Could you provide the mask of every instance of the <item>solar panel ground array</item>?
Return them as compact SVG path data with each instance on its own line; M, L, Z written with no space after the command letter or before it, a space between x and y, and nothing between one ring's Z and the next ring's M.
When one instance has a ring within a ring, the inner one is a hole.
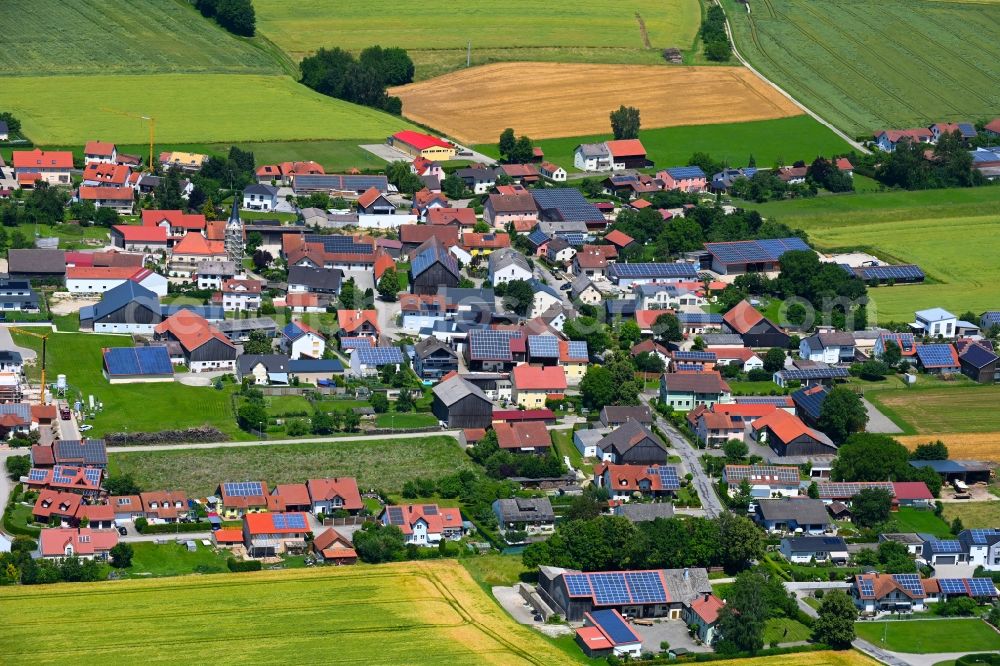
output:
M114 376L147 375L169 375L173 373L172 365L166 347L154 346L112 348L104 350L104 360L109 373Z
M856 274L864 281L878 280L880 282L886 282L890 280L902 282L916 282L924 280L925 276L923 272L918 266L910 264L904 265L866 266L851 270Z
M452 666L574 664L578 661L528 628L519 625L479 587L455 559L429 562L390 563L373 567L319 567L304 569L51 586L10 586L0 589L0 599L5 609L5 661L11 664L64 663L69 645L76 663L141 663L153 655L176 662L177 645L183 645L183 661L215 664L284 663L294 654L301 661L323 661L333 652L341 664L410 664L418 666L446 663ZM128 616L129 633L99 630ZM46 624L48 640L38 641L38 622ZM164 623L164 612L184 621ZM63 620L68 616L76 618L72 624Z

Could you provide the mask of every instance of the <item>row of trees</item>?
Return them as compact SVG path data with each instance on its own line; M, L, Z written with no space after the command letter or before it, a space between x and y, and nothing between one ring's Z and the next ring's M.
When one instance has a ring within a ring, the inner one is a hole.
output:
M708 9L700 31L706 58L713 61L722 62L728 61L732 54L732 48L725 29L726 19L723 9L718 5L711 5Z
M214 19L219 25L233 34L250 37L254 36L256 23L255 11L251 0L195 0L194 5L204 17Z
M498 143L498 150L500 154L502 162L512 164L526 163L532 161L533 157L533 143L531 139L524 135L516 138L514 128L506 128L501 134Z
M498 479L513 477L542 478L559 476L565 472L563 465L554 452L542 455L520 455L500 448L495 430L491 430L469 450L470 457L485 468L490 477Z
M893 153L881 153L863 158L863 163L873 171L874 178L888 187L896 187L911 190L952 187L966 187L982 185L985 181L983 175L973 167L972 158L964 141L957 132L943 134L932 148L925 144L904 139L899 142Z
M303 59L300 64L301 83L322 94L386 111L398 115L402 113L402 102L398 97L388 96L386 87L412 82L414 70L412 61L405 50L397 47L387 48L373 46L363 50L357 59L349 52L337 47L330 49L322 48L313 55Z

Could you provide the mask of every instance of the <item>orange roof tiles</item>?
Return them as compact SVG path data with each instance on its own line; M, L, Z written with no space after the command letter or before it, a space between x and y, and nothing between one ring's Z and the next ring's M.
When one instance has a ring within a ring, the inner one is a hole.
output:
M423 150L434 147L449 148L454 147L449 143L436 137L410 130L404 130L393 135L393 139L407 144L418 150Z
M781 441L787 443L803 435L811 435L815 432L797 417L782 409L776 410L752 422L753 429L758 431L766 427L772 431Z
M624 140L616 140L606 141L605 144L613 157L638 157L646 155L646 150L640 140L636 139L628 139Z
M235 544L243 542L243 533L241 529L235 528L224 528L213 532L213 536L216 542L222 544Z
M605 240L621 248L635 242L633 238L627 234L617 229L611 231L605 236Z
M358 205L362 207L367 207L374 203L382 194L380 190L375 187L371 187L359 196L357 200Z
M103 162L92 162L87 164L84 170L83 177L83 181L99 181L105 183L124 185L127 181L130 174L130 170L128 166Z
M76 555L93 555L97 553L110 551L118 542L118 532L110 529L104 530L85 528L74 529L68 528L49 528L41 531L39 542L40 551L43 557L61 557L65 555L68 547L72 547L72 552Z
M134 198L134 191L130 188L126 186L90 186L80 185L78 192L79 200L92 201L112 200L119 201L132 201Z
M43 151L39 149L29 151L12 151L12 164L15 170L19 170L36 168L41 169L60 169L69 170L73 168L73 154L69 151Z
M378 315L376 310L337 310L339 328L348 333L356 331L366 323L370 324L376 331L380 330L377 319Z
M155 226L167 221L171 227L181 227L190 230L203 230L206 226L206 219L204 215L200 214L187 214L180 210L158 210L148 209L141 212L143 226Z
M251 536L277 534L287 535L302 534L310 532L307 514L300 512L277 513L265 512L263 513L246 513L243 518L246 530ZM274 519L279 515L290 516L300 516L306 527L289 527L276 525Z
M115 144L110 142L96 141L89 141L85 144L84 153L86 155L93 155L110 157L116 148Z
M363 509L363 504L357 484L356 479L352 477L336 477L332 478L311 479L306 483L312 502L329 501L340 498L342 502L342 508L349 511Z
M286 295L284 299L285 305L289 307L319 307L319 294L302 292L291 292Z
M388 252L382 251L376 253L375 262L373 268L374 275L376 280L380 279L387 270L396 268L395 262L391 255Z
M515 367L512 373L514 387L518 390L562 392L568 387L564 369L558 366L549 366L545 367L523 364Z
M694 599L690 603L690 607L705 623L710 625L715 623L718 619L720 611L725 606L724 602L713 594L703 594Z
M540 448L547 448L551 446L551 437L545 424L539 420L513 423L498 423L493 426L497 436L498 444L501 449Z
M225 247L223 241L209 241L205 237L198 233L188 233L178 242L173 246L173 255L195 255L222 256L226 255Z
M66 279L90 279L125 280L130 278L143 270L128 266L119 267L109 266L104 267L82 266L66 267Z
M134 225L114 225L113 229L119 232L127 243L140 243L145 242L166 244L167 240L167 229L160 227L150 227Z
M735 331L742 334L747 332L760 322L766 318L747 301L743 300L723 315L723 320Z
M476 215L474 210L470 208L460 208L443 207L430 209L427 214L427 218L428 224L435 225L447 225L455 222L462 226L474 227L476 223Z
M497 249L511 246L509 234L505 233L480 233L466 232L462 238L462 245L468 249Z
M156 334L161 335L168 333L180 342L183 348L189 352L194 350L213 339L218 340L230 347L235 348L225 335L213 326L202 316L189 310L184 309L177 312L156 326L154 330Z

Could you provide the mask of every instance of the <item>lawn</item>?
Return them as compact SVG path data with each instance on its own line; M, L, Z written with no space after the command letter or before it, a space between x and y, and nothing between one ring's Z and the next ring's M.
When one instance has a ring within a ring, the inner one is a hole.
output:
M953 619L951 620L911 620L880 622L860 622L855 625L858 636L880 647L899 652L921 654L945 652L972 652L1000 649L1000 636L986 623L977 619Z
M108 432L153 432L165 429L180 429L209 425L236 439L250 438L237 427L230 404L231 386L221 392L211 387L192 387L178 383L120 384L112 385L103 377L101 348L131 346L130 336L60 333L49 335L47 350L47 378L53 382L58 374L66 374L70 389L69 400L80 399L86 402L93 396L95 401L103 403L103 408L91 422L95 426L90 436L99 437ZM40 353L41 340L15 332L14 337L18 345L29 347ZM40 369L37 364L26 369L29 377L35 381L39 380Z
M376 415L376 426L379 428L393 428L397 429L430 427L438 425L438 420L433 414L425 413L403 413L390 412Z
M196 552L189 552L186 546L171 540L164 544L158 544L151 542L132 543L134 554L132 564L125 572L131 577L155 577L176 576L197 573L222 573L228 571L226 561L230 554L201 544L200 540L196 540ZM163 538L170 538L169 534Z
M406 48L417 65L417 79L465 66L466 47L470 46L475 65L485 61L549 60L587 62L664 62L658 53L665 47L691 48L700 24L701 12L698 0L664 0L654 5L635 0L610 5L600 0L581 0L570 5L550 5L529 0L510 0L500 13L486 0L466 0L445 5L429 5L413 1L374 0L363 4L301 0L292 12L280 0L256 0L257 30L297 60L321 47L358 51L375 44L385 47L397 46ZM648 35L648 43L643 42L642 23Z
M764 642L765 646L769 646L773 643L784 643L810 640L811 634L811 629L801 622L788 618L772 618L766 621L764 633Z
M929 278L925 284L875 288L870 290L869 324L911 321L915 310L932 307L943 307L959 314L968 310L979 312L995 307L1000 300L1000 270L991 258L1000 251L1000 191L995 186L981 188L857 194L820 197L815 199L747 205L766 216L807 232L813 245L822 251L859 250L870 252L891 263L916 263Z
M337 442L333 441L280 445L214 448L207 449L139 452L112 454L110 464L114 472L131 472L142 488L178 488L193 496L205 496L214 492L220 482L228 480L263 480L271 484L303 482L310 478L354 476L362 489L376 488L389 492L398 492L405 481L422 477L437 478L460 470L473 468L474 464L460 449L455 439L443 435L400 439Z
M993 116L1000 105L1000 74L994 65L1000 55L1000 45L979 28L998 25L995 3L932 2L924 0L833 0L819 4L806 0L767 0L753 5L751 13L736 0L723 0L739 50L755 67L819 115L852 135L868 135L881 128L926 126L937 121L968 121Z
M493 552L460 558L459 562L465 567L476 582L486 590L494 586L512 586L523 580L527 576L537 572L530 570L524 565L520 554L505 555Z
M583 457L573 441L573 430L560 429L550 431L553 444L561 459L566 456L568 456L572 465L576 470L584 468Z
M148 138L147 122L121 113L156 117L156 140L161 143L186 142L231 142L352 139L380 142L390 134L413 126L400 118L315 93L286 76L255 74L207 74L115 75L98 74L87 76L0 77L0 105L21 118L25 133L39 144L78 144L94 137L105 137L119 143L140 143Z
M972 385L943 388L932 387L910 390L866 392L866 396L885 414L910 434L965 433L991 432L1000 430L1000 414L996 409L1000 396L1000 386Z
M990 501L982 502L945 502L943 515L946 520L950 522L957 518L961 519L964 528L991 528L1000 525L1000 501Z
M696 125L641 130L640 137L649 157L659 169L686 164L694 152L704 152L719 160L724 160L734 165L745 165L752 154L760 166L769 166L777 161L789 163L800 159L810 161L819 155L845 154L851 148L831 131L808 116L803 115L787 118L752 122ZM609 133L539 141L535 144L543 149L547 159L573 172L573 151L580 143L604 141L613 138ZM498 156L496 143L475 146L487 155Z
M912 532L929 533L941 537L947 538L951 536L949 525L931 511L926 511L905 507L891 514L890 519L898 525L898 532Z
M283 396L266 396L265 400L268 416L275 417L281 417L285 415L294 415L299 416L303 414L310 415L313 411L312 405L305 397L296 395L285 395Z
M332 567L156 580L2 588L0 598L5 609L5 642L9 663L39 664L64 662L68 644L79 663L121 663L177 657L177 647L183 645L183 661L221 663L277 663L295 655L299 660L320 661L334 649L340 663L475 664L570 664L576 661L529 629L518 625L480 589L466 571L455 560L430 562L389 564L376 567ZM99 631L124 621L129 623L128 632ZM38 623L45 623L48 641L38 642ZM59 621L67 616L76 618L73 624ZM336 646L329 646L329 637L336 636Z
M70 3L59 0L6 0L0 4L0 22L5 28L0 36L0 71L9 76L27 76L64 74L167 73L284 73L276 57L281 55L263 39L250 40L239 38L222 29L213 21L205 19L186 2L171 0L76 0Z

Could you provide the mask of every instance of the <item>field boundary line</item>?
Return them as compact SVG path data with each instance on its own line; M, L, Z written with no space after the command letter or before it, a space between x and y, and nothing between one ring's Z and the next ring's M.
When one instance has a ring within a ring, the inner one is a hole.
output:
M870 155L871 151L798 100L751 65L747 59L741 54L737 47L730 24L728 15L723 7L725 18L725 27L727 35L732 45L733 52L741 64L810 116L815 120L829 129L859 152ZM721 3L715 1L718 6L722 7Z

